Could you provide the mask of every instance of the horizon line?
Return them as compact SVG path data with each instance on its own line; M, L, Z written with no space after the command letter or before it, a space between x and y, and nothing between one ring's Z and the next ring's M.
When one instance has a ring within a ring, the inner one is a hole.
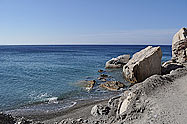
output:
M57 46L68 45L66 46L71 45L133 45L131 46L136 45L155 45L153 46L158 45L173 45L171 44L0 44L0 46Z

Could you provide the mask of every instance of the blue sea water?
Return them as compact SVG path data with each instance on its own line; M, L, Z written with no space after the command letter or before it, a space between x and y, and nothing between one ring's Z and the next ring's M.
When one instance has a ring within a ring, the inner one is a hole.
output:
M100 92L96 91L88 92L84 90L79 86L75 84L82 80L89 80L97 78L99 74L96 72L100 69L104 69L106 61L114 57L124 54L130 54L131 56L136 52L146 47L145 45L59 45L57 46L53 45L49 46L0 46L0 107L0 111L3 110L17 108L24 105L31 104L47 100L53 100L57 98L63 100L63 99L78 98L84 99L90 97L98 97L102 93L106 93L106 91ZM168 61L171 57L171 45L167 46L161 46L163 54L162 61ZM119 70L107 70L109 74L118 80L123 81L121 73Z

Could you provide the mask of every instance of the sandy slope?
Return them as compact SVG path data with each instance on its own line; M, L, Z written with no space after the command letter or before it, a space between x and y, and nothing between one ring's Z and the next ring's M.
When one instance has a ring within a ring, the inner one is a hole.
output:
M150 107L148 112L139 120L133 123L144 124L148 124L146 123L155 124L186 124L187 122L187 75L185 76L180 78L175 80L175 81L170 84L167 84L163 86L156 90L154 94L150 95L148 98L150 102Z

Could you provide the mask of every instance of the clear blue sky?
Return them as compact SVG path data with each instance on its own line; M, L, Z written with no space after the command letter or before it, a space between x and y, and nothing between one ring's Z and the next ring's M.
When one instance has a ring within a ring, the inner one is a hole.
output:
M181 28L187 26L187 17L186 12L187 0L0 0L0 45L9 44L171 44L172 36Z

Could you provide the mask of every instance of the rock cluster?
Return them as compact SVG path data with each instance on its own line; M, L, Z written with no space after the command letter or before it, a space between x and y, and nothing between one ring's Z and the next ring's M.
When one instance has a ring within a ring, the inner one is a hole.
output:
M123 71L125 79L130 82L133 83L141 82L142 81L151 76L155 74L161 74L161 64L162 52L160 47L156 47L148 46L148 47L144 49L139 52L135 53L132 58L133 59L130 59L128 63L123 67Z
M100 88L112 91L117 91L125 87L125 84L124 83L119 81L115 81L115 79L109 75L107 75L106 71L102 70L98 70L99 74L99 77L97 79L91 80L85 80L78 82L77 81L77 85L78 85L85 88L88 91L95 90L99 88Z
M172 57L173 61L175 61L181 63L186 63L187 61L187 28L182 28L174 35L172 43Z
M116 91L120 89L120 88L124 88L125 86L122 82L118 81L108 81L106 82L101 84L100 87L105 88L112 91Z
M170 61L164 62L162 65L162 75L169 74L172 70L176 70L178 68L182 68L185 66L183 64L174 62L171 60Z
M129 58L130 60L130 55L123 55L119 56L117 58L113 58L110 60L106 62L105 68L119 68L123 67L127 62L128 64Z

